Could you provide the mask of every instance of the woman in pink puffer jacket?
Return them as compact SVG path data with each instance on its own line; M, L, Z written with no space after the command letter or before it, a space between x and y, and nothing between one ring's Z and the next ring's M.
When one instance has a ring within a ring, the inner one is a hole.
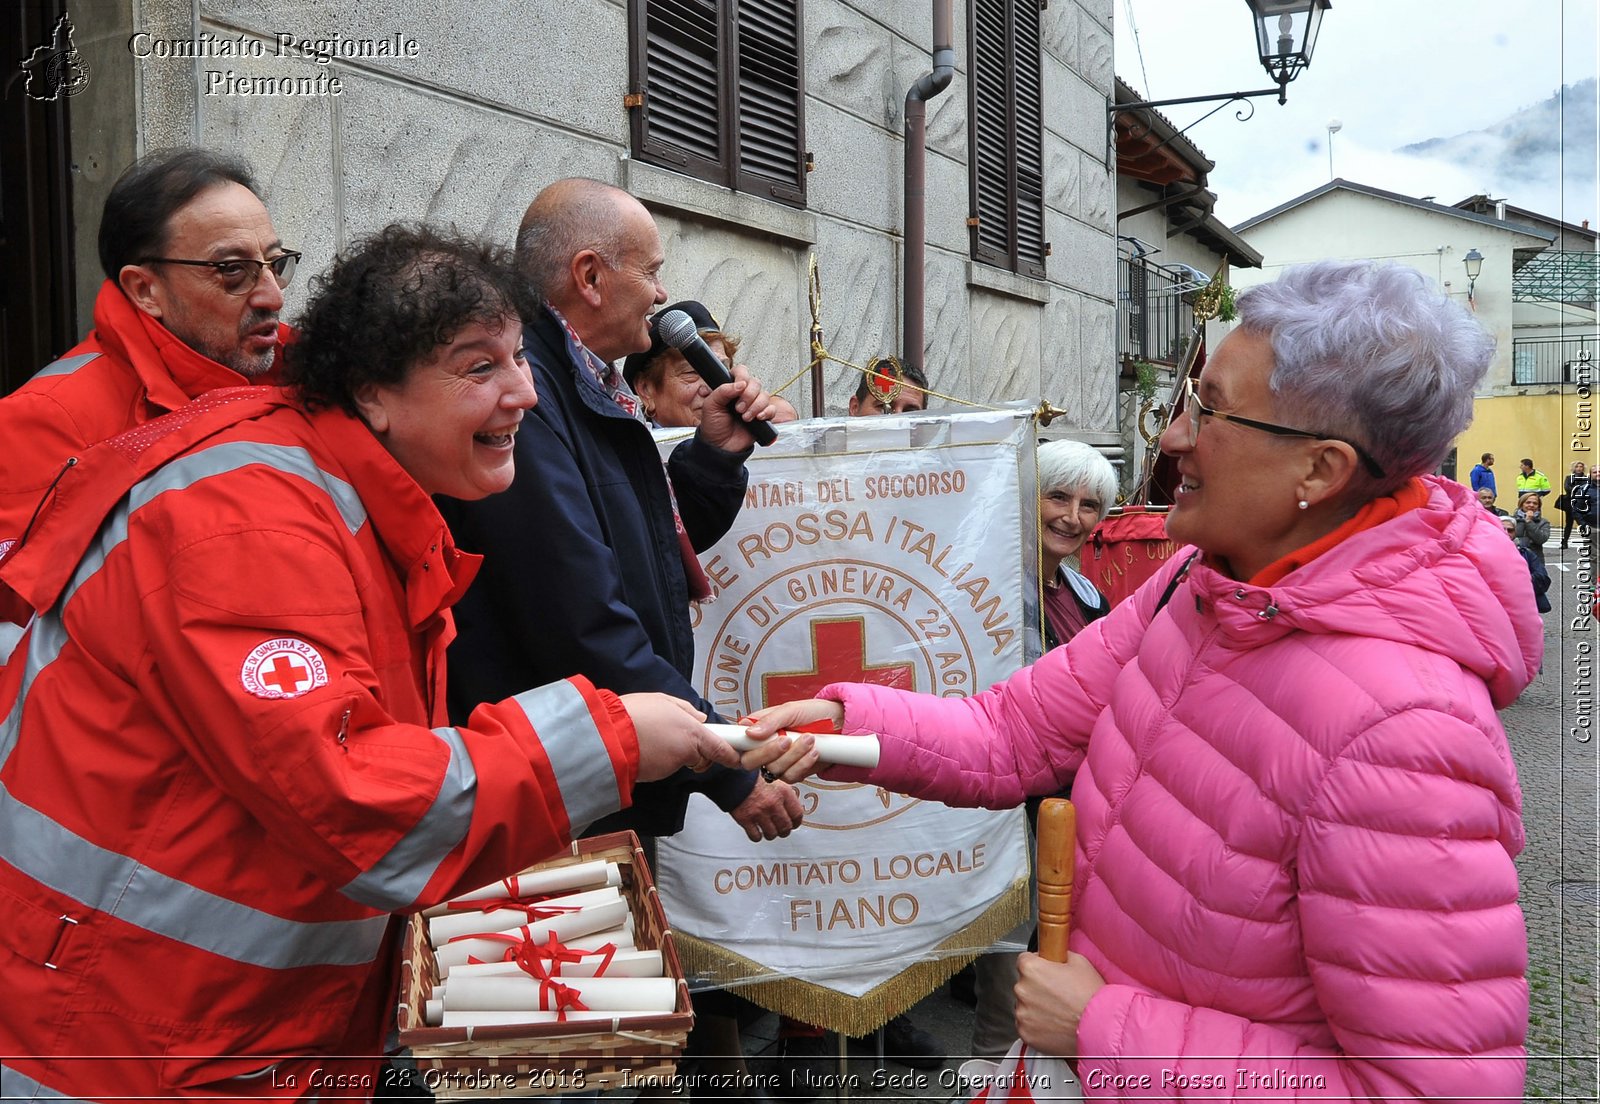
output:
M1072 783L1079 828L1071 958L1063 965L1024 955L1017 991L1019 1033L1038 1050L1075 1056L1089 1098L1521 1098L1527 1021L1526 939L1513 860L1524 844L1516 771L1497 715L1537 674L1544 644L1521 562L1492 519L1460 485L1427 475L1470 419L1473 391L1492 357L1492 339L1412 268L1329 262L1305 266L1239 296L1240 327L1223 341L1161 441L1183 478L1167 529L1186 549L1129 600L1031 667L972 699L948 700L862 685L830 685L821 698L765 710L754 734L825 717L882 739L879 768L826 773L956 805L1009 806ZM796 782L815 768L810 737L800 737L769 766Z

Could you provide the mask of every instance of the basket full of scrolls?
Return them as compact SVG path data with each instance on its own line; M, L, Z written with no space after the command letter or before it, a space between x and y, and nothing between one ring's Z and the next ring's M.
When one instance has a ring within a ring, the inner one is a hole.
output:
M440 1100L470 1100L640 1086L671 1077L693 1021L682 968L637 836L625 831L574 842L566 854L409 919L401 968L398 1037L416 1058L422 1083Z

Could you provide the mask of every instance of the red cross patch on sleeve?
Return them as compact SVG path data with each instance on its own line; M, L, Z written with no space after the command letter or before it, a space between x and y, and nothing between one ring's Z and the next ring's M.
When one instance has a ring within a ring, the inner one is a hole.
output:
M244 661L240 674L241 685L249 694L265 699L282 699L298 697L328 683L326 663L318 651L306 642L293 638L274 638L263 642L251 651Z

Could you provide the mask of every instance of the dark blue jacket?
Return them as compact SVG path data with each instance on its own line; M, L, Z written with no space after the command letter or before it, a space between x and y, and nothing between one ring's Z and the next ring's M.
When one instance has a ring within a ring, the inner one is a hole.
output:
M1470 474L1470 481L1472 489L1475 493L1486 486L1497 495L1496 481L1492 469L1484 465L1480 463L1472 468Z
M1532 587L1538 612L1543 613L1551 612L1552 606L1547 596L1551 581L1546 566L1527 548L1519 544L1517 548L1529 570Z
M523 334L539 403L523 420L515 445L516 474L510 490L475 502L440 499L440 507L460 547L486 556L479 577L455 610L460 634L448 653L450 714L459 724L477 703L497 700L579 672L614 693L660 691L685 699L715 722L721 720L691 684L694 646L682 556L672 519L668 477L694 548L707 549L727 531L741 506L747 480L743 453L728 453L692 438L675 448L665 472L649 428L623 412L578 361L558 320L543 310ZM716 767L702 776L685 770L662 782L637 786L634 807L590 830L630 827L644 835L668 835L680 830L689 793L701 789L726 811L735 808L752 790L756 774Z

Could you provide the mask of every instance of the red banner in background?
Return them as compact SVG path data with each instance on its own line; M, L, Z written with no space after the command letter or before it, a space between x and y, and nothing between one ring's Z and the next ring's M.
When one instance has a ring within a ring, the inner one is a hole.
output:
M1081 551L1081 571L1115 606L1132 593L1158 570L1177 548L1165 531L1166 507L1124 506L1114 508L1110 514L1096 529Z

